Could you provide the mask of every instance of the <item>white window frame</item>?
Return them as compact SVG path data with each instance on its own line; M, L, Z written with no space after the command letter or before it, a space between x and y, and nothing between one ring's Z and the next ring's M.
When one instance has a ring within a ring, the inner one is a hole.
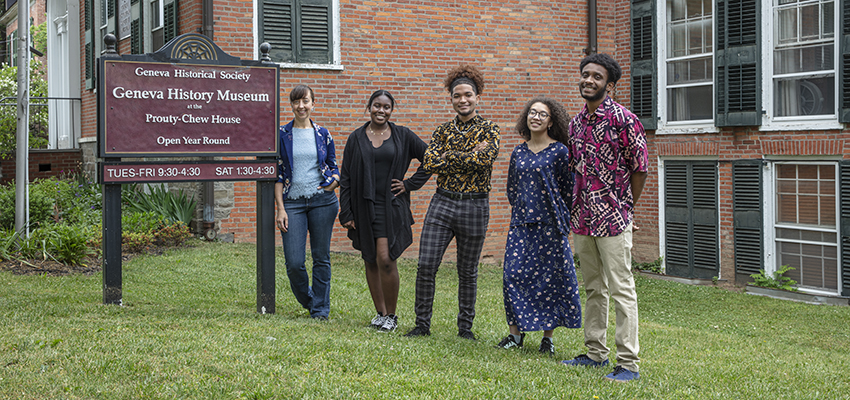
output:
M144 52L153 52L160 49L153 49L153 32L160 29L164 29L164 0L158 0L159 25L155 26L153 24L152 4L154 3L154 0L143 0L143 5L146 12L143 13L145 28L143 33L144 37Z
M762 123L760 127L760 131L813 130L822 130L843 129L844 125L838 121L838 113L840 88L839 81L840 43L841 13L839 0L834 0L834 23L835 31L833 47L835 56L833 70L835 89L834 109L832 115L774 117L774 49L776 24L774 22L775 13L774 6L775 0L762 0L762 98ZM803 75L811 75L809 72Z
M656 19L658 27L657 37L658 41L657 50L657 97L658 127L655 134L691 134L714 133L721 132L715 125L714 119L693 121L667 121L668 108L667 61L668 48L667 43L667 0L657 0ZM709 54L714 58L716 46L716 34L713 21L716 15L715 5L712 3L712 50ZM716 110L714 91L716 87L716 72L712 61L712 110ZM676 58L677 61L696 57L690 56Z
M784 156L782 157L770 157L763 167L763 179L762 184L765 196L763 215L764 249L764 266L765 274L771 276L777 270L778 254L778 244L776 236L776 228L782 228L782 225L777 226L776 219L777 202L776 177L777 165L784 164L834 165L835 169L836 189L835 203L836 217L836 223L835 230L815 229L836 234L838 279L837 291L825 290L820 290L808 287L798 287L799 292L820 295L839 295L843 291L842 270L840 199L840 163L841 157L819 157L815 160L811 157L802 157ZM784 226L795 230L797 227L788 225Z
M332 24L333 35L332 39L333 53L333 58L332 63L328 64L298 63L276 63L283 69L300 69L323 70L344 70L341 59L340 34L340 23L339 0L332 0ZM259 17L259 0L253 0L253 35L256 58L259 59L261 55L259 49L259 30L260 26Z

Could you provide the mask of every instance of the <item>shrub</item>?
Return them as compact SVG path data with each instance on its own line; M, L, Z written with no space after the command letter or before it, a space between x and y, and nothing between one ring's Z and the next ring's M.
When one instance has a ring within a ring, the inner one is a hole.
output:
M639 263L633 260L632 263L633 268L640 270L654 273L659 274L663 274L664 272L662 268L663 256L651 262Z
M194 196L190 198L182 189L175 193L166 190L164 185L154 186L150 186L150 193L145 193L138 189L137 185L130 185L121 192L127 191L126 197L122 195L122 201L124 201L126 210L133 212L148 212L153 211L174 222L180 221L188 226L192 221L197 203Z
M754 280L754 285L762 287L794 291L798 290L793 286L797 284L797 281L783 275L787 272L796 268L784 265L774 272L772 276L766 275L765 269L760 269L759 273L750 275Z
M31 188L29 195L29 218L31 227L37 227L49 222L55 222L54 215L54 199L44 193L44 191ZM0 228L7 229L15 229L16 202L16 190L14 182L6 185L0 186Z
M81 227L58 224L38 228L32 231L29 239L22 240L20 246L20 254L21 258L46 260L51 259L64 264L78 265L82 263L88 255L94 254L87 244L87 237L85 231Z
M164 225L156 233L157 240L157 244L170 247L173 246L178 246L182 244L192 236L189 227L180 222Z

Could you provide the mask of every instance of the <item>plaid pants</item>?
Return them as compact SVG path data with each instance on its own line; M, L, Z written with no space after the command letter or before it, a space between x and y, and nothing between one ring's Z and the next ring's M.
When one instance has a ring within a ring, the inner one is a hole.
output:
M420 239L418 273L417 271L415 304L416 326L430 327L435 290L435 277L445 252L452 239L456 237L458 282L458 302L459 312L457 317L459 330L470 330L474 319L477 285L478 264L485 239L489 221L489 198L479 199L454 200L436 193L432 198L424 221Z

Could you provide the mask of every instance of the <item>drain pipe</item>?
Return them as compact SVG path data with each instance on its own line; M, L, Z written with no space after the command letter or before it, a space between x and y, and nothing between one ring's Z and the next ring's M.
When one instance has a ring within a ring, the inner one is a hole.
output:
M208 240L213 240L217 235L215 228L215 217L214 213L215 195L214 188L215 182L211 181L203 181L202 188L204 202L202 232L204 237ZM213 41L214 37L214 17L213 0L202 0L202 24L201 33ZM215 158L210 157L203 159L212 160Z
M588 29L588 34L589 38L588 47L584 51L586 55L590 55L596 53L598 49L597 38L597 0L588 0L588 20L589 24Z

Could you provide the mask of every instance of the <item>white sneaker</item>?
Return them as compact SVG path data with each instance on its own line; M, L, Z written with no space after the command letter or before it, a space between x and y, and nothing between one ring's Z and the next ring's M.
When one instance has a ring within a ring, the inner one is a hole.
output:
M383 324L379 329L380 331L385 332L391 332L395 330L398 326L398 320L397 316L393 314L390 314L385 317Z
M387 317L383 315L379 313L371 320L370 327L377 329L379 329L383 326L385 321Z

